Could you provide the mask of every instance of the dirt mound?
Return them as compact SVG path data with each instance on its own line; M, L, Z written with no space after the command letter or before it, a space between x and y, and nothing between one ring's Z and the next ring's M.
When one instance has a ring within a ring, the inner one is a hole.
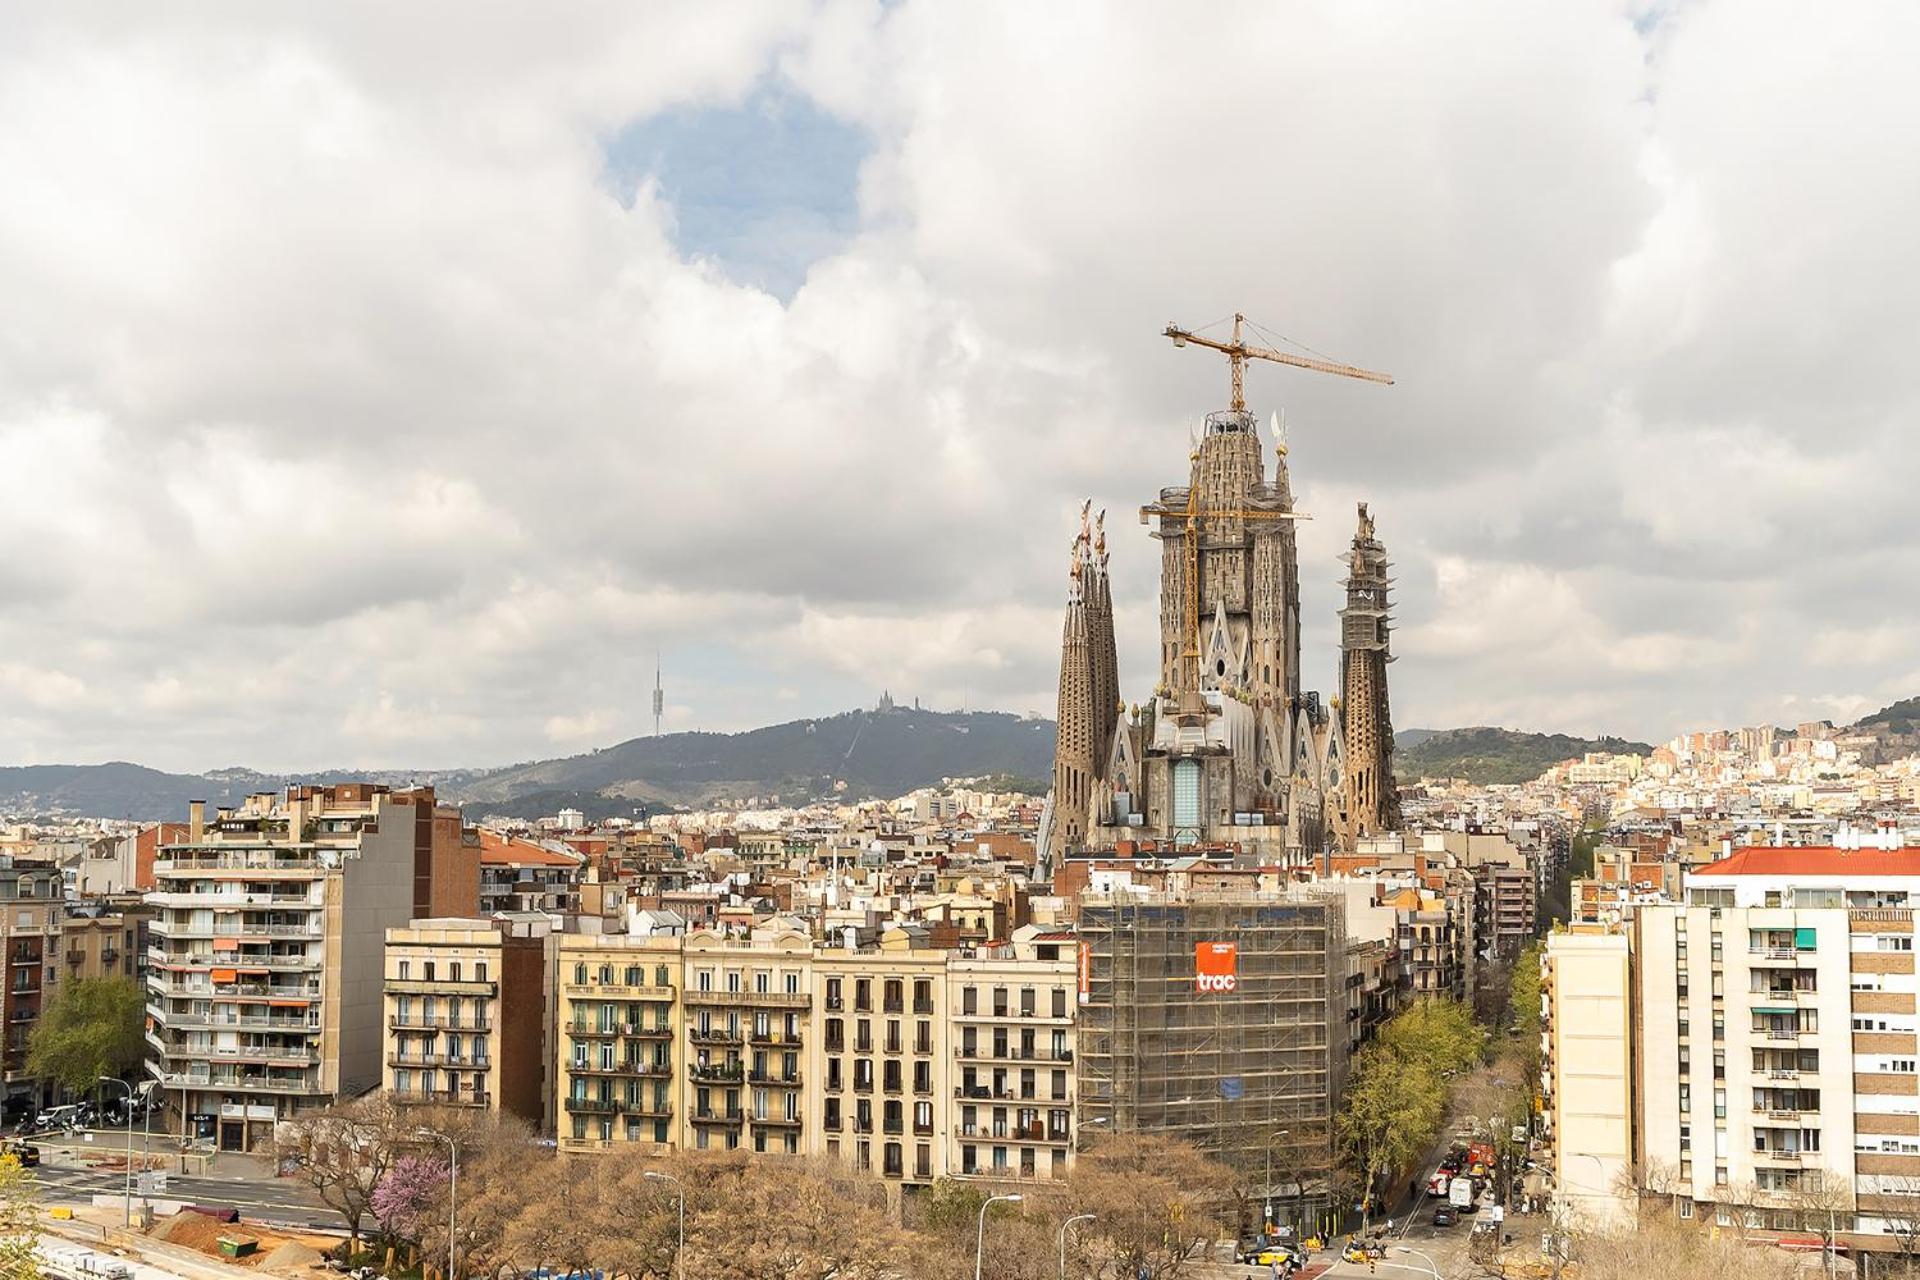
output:
M322 1252L296 1241L290 1241L275 1248L261 1259L258 1265L265 1270L281 1272L305 1272L322 1259Z

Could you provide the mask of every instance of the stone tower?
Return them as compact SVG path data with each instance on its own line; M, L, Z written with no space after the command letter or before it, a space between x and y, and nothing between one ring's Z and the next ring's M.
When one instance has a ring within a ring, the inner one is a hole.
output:
M1096 778L1106 779L1120 707L1120 692L1103 511L1095 519L1087 568L1085 602L1089 650L1092 670L1093 748ZM1087 535L1083 508L1083 538Z
M1300 693L1298 575L1291 490L1282 448L1273 481L1265 480L1259 435L1251 413L1226 411L1208 414L1203 435L1191 457L1189 486L1167 488L1143 514L1156 519L1155 535L1162 542L1161 639L1161 688L1178 702L1189 689L1235 688L1247 693L1255 707L1292 710ZM1188 547L1189 529L1197 531L1198 549ZM1197 565L1197 595L1187 577Z
M1341 796L1345 811L1340 825L1347 840L1399 827L1400 815L1392 763L1393 741L1386 672L1390 662L1389 563L1366 504L1361 502L1351 550L1343 557L1348 567L1346 607L1341 611L1341 717L1344 766Z
M1083 509L1082 529L1073 542L1069 596L1063 626L1057 712L1057 733L1051 802L1051 821L1045 853L1049 866L1058 866L1063 852L1085 845L1096 763L1104 748L1097 747L1096 666L1091 640L1086 592L1093 558Z

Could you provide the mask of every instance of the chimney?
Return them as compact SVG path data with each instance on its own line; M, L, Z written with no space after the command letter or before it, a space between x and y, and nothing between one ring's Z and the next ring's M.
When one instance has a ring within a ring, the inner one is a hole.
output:
M189 842L197 844L203 841L205 833L205 823L206 801L197 799L189 803Z

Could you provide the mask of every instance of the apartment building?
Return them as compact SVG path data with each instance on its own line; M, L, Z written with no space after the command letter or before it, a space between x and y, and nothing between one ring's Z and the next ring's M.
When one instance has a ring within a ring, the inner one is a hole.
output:
M1624 933L1579 926L1548 936L1541 960L1541 1121L1563 1204L1575 1221L1601 1229L1630 1221L1633 1212L1632 1017L1629 940Z
M1916 1073L1914 923L1920 907L1920 849L1800 848L1745 848L1688 876L1685 904L1638 906L1633 920L1641 1185L1677 1198L1680 1213L1776 1231L1804 1231L1810 1213L1833 1214L1857 1249L1887 1248L1892 1225L1912 1221L1912 1188L1920 1184L1920 1073Z
M821 949L814 959L815 980L821 993L821 1033L816 1062L820 1111L818 1150L892 1183L912 1187L927 1186L949 1172L945 1157L947 1136L952 1132L948 1098L950 1059L948 1028L947 952L914 947L917 930L900 928L884 934L875 950Z
M481 919L420 920L387 931L385 942L385 1008L387 1085L396 1101L471 1107L517 1116L538 1127L545 1127L551 1114L549 1090L553 964L557 943L549 918L538 914Z
M580 911L579 888L585 859L580 854L553 844L505 835L481 827L474 834L479 846L480 893L479 912L485 915L507 912L544 912L560 916Z
M680 939L673 937L566 935L559 938L557 950L556 1063L557 1137L561 1150L594 1150L635 1143L652 1152L680 1147L686 1121L684 1073L693 1050L679 998L682 976ZM699 1044L710 1068L714 1050L740 1046L713 1044L711 1012Z
M0 949L6 956L4 987L0 992L0 1025L4 1025L4 1049L0 1053L0 1076L7 1100L22 1099L29 1105L42 1099L41 1084L24 1073L29 1036L48 998L53 995L59 981L58 952L63 926L63 874L58 868L42 864L16 863L10 857L0 858Z
M1074 966L1071 943L1037 941L1035 929L991 952L955 952L928 947L926 930L897 925L860 945L817 944L795 921L777 917L741 935L709 931L640 937L566 935L558 941L558 1139L563 1150L599 1150L634 1142L648 1149L735 1149L836 1158L911 1194L946 1176L1050 1178L1070 1168L1076 1091L1073 1076Z
M1536 875L1527 865L1490 865L1475 868L1476 894L1476 931L1478 945L1495 956L1511 958L1525 948L1536 936Z
M1077 950L1071 936L1039 935L1003 956L954 959L948 964L946 1002L952 1029L954 1084L947 1173L951 1175L1025 1179L1066 1177L1072 1166L1074 1151ZM1042 959L1034 951L1049 939L1067 950L1066 958Z
M69 907L63 920L60 957L67 981L111 976L144 979L150 925L155 912L137 900L121 910L85 903Z
M477 858L462 848L459 812L436 805L432 789L392 792L380 785L292 786L283 796L259 794L207 821L204 804L193 803L185 840L161 848L153 866L148 986L148 1070L179 1119L183 1137L248 1151L269 1143L276 1120L380 1084L382 1077L385 931L444 903L465 904L469 916L478 898Z

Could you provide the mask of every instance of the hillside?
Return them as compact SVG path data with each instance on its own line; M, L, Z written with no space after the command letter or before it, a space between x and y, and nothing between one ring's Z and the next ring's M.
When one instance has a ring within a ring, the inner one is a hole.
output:
M1920 733L1920 697L1912 697L1894 703L1870 715L1861 718L1853 727L1857 730L1876 730L1890 734L1905 735Z
M1400 782L1423 778L1462 778L1475 783L1519 783L1533 780L1552 765L1593 752L1648 754L1652 748L1647 744L1608 737L1587 739L1558 734L1539 734L1489 727L1474 727L1439 731L1412 729L1396 734L1394 768Z
M1054 724L997 713L950 713L897 709L856 711L731 734L684 733L636 739L581 755L494 768L433 771L323 770L291 778L238 768L203 774L172 774L129 763L0 767L0 811L148 820L183 817L191 799L232 805L247 794L303 781L433 782L444 797L467 805L477 814L493 812L532 817L575 806L595 818L631 814L637 807L692 806L756 797L794 803L819 798L890 798L945 778L1001 775L1008 783L1051 776Z
M1000 713L952 713L897 709L888 711L853 711L822 719L795 721L734 734L685 733L635 739L587 754L514 766L473 776L454 793L469 801L504 801L535 790L580 790L659 804L695 805L715 800L779 796L783 803L842 794L848 798L895 796L945 778L1002 773L1034 779L1051 773L1054 724Z

